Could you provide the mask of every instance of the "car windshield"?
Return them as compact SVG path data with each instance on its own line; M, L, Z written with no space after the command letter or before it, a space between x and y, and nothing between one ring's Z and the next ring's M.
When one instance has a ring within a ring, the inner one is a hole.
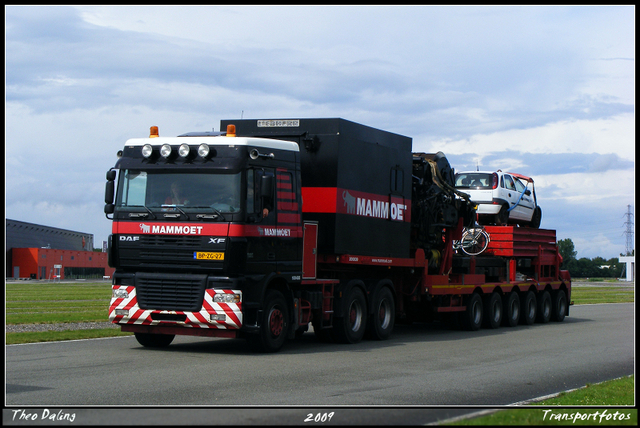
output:
M456 178L455 185L456 188L492 188L493 184L493 174L489 173L471 172L473 173L460 173L456 174Z
M241 173L232 174L208 173L184 173L135 170L123 170L120 174L116 203L116 209L132 207L160 208L165 211L177 207L184 210L195 209L199 211L206 211L232 213L240 211L241 191Z

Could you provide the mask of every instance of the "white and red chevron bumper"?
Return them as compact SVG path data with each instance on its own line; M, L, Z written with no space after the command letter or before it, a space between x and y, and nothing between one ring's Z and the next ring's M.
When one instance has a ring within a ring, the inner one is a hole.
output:
M242 326L242 294L241 290L221 289L205 289L203 304L199 312L156 310L146 310L138 307L135 286L114 285L112 298L109 309L109 320L121 326L123 331L146 332L208 336L235 337L237 332ZM216 295L239 295L238 303L227 303L214 300Z

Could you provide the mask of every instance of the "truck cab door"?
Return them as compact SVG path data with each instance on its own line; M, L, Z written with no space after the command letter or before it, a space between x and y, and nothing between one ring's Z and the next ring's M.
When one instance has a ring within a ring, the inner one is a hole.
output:
M276 219L274 189L268 189L266 185L268 181L274 182L274 171L263 168L248 169L247 176L247 254L247 273L267 273L276 270Z

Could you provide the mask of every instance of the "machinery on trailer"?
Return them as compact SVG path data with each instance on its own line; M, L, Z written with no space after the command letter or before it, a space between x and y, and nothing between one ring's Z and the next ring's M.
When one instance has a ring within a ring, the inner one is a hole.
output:
M168 346L176 334L244 338L259 351L278 351L284 343L312 327L316 335L346 343L358 342L365 336L381 340L389 338L396 321L428 321L440 315L458 315L467 329L559 320L568 315L571 284L568 272L562 271L554 230L506 226L485 227L490 239L481 254L457 251L464 228L475 225L475 206L467 194L454 187L454 172L444 154L412 153L411 138L340 119L222 120L226 133L191 133L176 137L160 137L154 127L149 138L128 139L107 179L104 212L114 220L108 248L110 265L115 268L109 318L125 331L133 332L143 346Z

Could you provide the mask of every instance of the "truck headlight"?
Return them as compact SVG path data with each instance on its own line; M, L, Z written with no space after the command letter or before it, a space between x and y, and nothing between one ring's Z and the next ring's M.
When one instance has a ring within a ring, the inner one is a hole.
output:
M190 147L186 144L181 144L178 151L180 156L182 157L186 157L189 155L190 151Z
M142 148L142 150L141 151L144 158L148 158L152 155L153 149L151 145L149 144L145 144Z
M200 145L198 149L198 153L200 157L205 158L209 155L210 149L208 145L203 143L203 144Z
M165 158L168 158L171 154L172 149L170 145L166 144L164 144L163 146L162 144L160 151L161 155Z
M112 297L115 298L120 298L125 299L129 298L129 294L126 289L120 288L116 289L113 289L112 292Z
M240 301L240 296L241 295L237 294L218 293L214 295L213 300L214 302L223 303L239 303Z

